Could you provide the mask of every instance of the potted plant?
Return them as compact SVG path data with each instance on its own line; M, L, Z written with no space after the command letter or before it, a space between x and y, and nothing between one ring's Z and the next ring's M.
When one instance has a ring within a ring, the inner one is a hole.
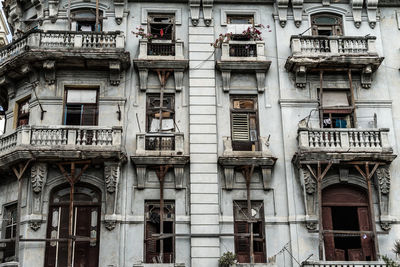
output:
M219 259L219 267L228 267L232 266L232 265L237 263L236 256L235 254L229 251L224 253L223 254Z
M218 38L212 43L211 42L211 46L213 46L216 48L220 48L223 42L224 43L228 42L233 38L246 39L254 41L261 41L263 40L262 35L262 29L266 27L265 26L261 24L257 24L259 25L254 25L250 26L240 34L236 34L234 35L231 31L230 33L220 34ZM269 32L271 32L269 24L267 27ZM257 29L260 28L261 30Z

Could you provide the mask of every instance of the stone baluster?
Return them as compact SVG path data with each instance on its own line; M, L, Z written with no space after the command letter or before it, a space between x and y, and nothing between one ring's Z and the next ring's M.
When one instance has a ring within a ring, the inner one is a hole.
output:
M82 133L83 131L82 140L82 145L86 145L87 143L87 130L83 130Z

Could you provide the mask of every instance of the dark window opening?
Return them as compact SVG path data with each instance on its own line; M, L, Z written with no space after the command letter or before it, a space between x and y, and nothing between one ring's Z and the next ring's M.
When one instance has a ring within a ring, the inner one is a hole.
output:
M238 151L259 151L258 136L258 117L257 110L258 110L256 97L231 97L231 120L232 142L232 146L233 150Z
M175 39L175 16L173 15L164 14L162 15L149 15L148 20L148 32L152 34L152 39L157 40L169 40L171 41Z
M14 204L8 205L4 207L3 223L4 237L5 239L9 239L14 238L16 237L17 209L17 205L16 203ZM3 249L3 261L1 262L7 262L14 261L15 259L15 239L14 241L5 243L5 247Z
M160 238L153 235L160 234L161 227L160 208L160 204L154 201L150 201L145 204L146 219L145 224L146 233L145 234L145 255L146 263L174 263L175 259L175 247L174 245L175 239L172 235L166 238ZM163 226L163 234L175 234L175 206L173 202L167 201L164 203ZM161 247L163 247L162 253L163 255L161 260Z
M247 201L234 201L234 211L235 251L237 259L240 263L250 263L251 247L250 245L251 235L253 236L253 245L254 263L261 263L266 261L266 257L264 222L264 207L262 202L258 201L251 201L251 216L247 210Z
M231 14L227 15L227 23L230 24L254 24L254 16L252 15L240 15Z
M18 110L17 113L17 124L16 126L28 125L29 123L29 112L30 114L29 105L30 97L28 98L18 102L17 105Z
M64 113L64 125L81 125L92 126L97 125L98 117L98 108L97 89L67 89L65 92L65 97L66 101Z
M96 27L96 10L94 9L79 9L71 12L71 15L72 19L76 24L76 31L90 32L101 31L102 31L102 17L103 12L99 10L99 22L97 30Z
M339 16L334 14L328 13L321 13L323 14L318 14L314 15L311 17L312 27L312 35L323 36L339 36L343 35L342 20L343 19Z

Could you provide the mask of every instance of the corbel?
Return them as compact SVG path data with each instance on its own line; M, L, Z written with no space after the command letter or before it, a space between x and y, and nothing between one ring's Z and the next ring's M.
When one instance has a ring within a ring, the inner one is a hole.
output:
M322 0L322 5L325 6L330 6L330 0Z
M14 83L10 78L5 75L1 75L3 76L0 76L0 87L7 87L8 91L8 97L11 99L15 97L16 93L16 87Z
M190 11L191 21L193 26L197 26L199 21L200 8L200 4L201 0L189 0Z
M378 0L366 0L367 13L368 17L369 24L372 29L374 29L376 25L377 9L378 4Z
M204 21L204 22L206 26L210 26L212 22L212 17L213 1L215 0L202 0L203 11Z
M177 189L181 189L183 188L184 174L184 165L177 165L175 166L174 166L175 184L175 188Z
M148 69L144 68L140 68L142 69L139 69L139 78L140 88L142 91L146 91L147 89L148 72Z
M223 91L225 92L229 92L230 88L231 72L230 70L222 70L221 73L222 79Z
M37 15L37 18L42 18L43 16L43 5L42 0L31 0L32 5L35 7Z
M46 82L50 85L54 84L56 79L56 73L55 60L47 60L43 62L44 76Z
M46 163L42 162L37 162L32 165L31 170L31 180L30 178L32 193L32 213L35 214L40 214L42 213L43 191L44 186L46 183L48 172L48 167Z
M277 0L278 15L281 27L285 27L287 20L287 15L289 0Z
M256 73L257 87L258 92L264 92L265 90L265 85L266 75L265 71L258 71L257 69Z
M183 73L184 73L183 69L175 69L174 72L175 88L177 92L178 92L182 91L183 87L183 80L184 76Z
M20 1L12 1L10 4L8 16L8 21L12 27L13 27L15 32L19 32L21 29L21 23L20 19L21 19L23 14L21 6Z
M137 184L137 188L140 189L144 189L146 176L146 166L144 165L137 165L136 168Z
M272 179L272 170L271 166L260 166L261 170L262 177L263 183L263 189L266 190L270 188L270 183Z
M369 89L371 87L372 79L372 67L369 65L368 65L362 69L361 74L361 86L366 89Z
M222 167L224 168L225 186L226 191L227 190L231 190L233 189L235 173L234 168L234 166L226 166Z
M292 0L293 15L295 24L297 28L299 28L301 24L302 20L303 5L303 1L305 0Z
M120 62L116 61L111 61L113 62L109 62L110 80L110 84L114 86L116 86L120 84L120 72L121 66Z
M363 5L364 0L351 0L351 4L352 8L354 23L356 28L360 28L362 19L361 17Z
M391 180L389 167L386 165L380 167L376 170L375 181L376 188L378 193L379 207L380 217L380 222L381 228L385 231L389 231L391 227L391 221L389 218L389 200L390 188Z
M114 5L115 19L117 24L119 25L121 24L123 19L124 9L125 3L124 5L124 0L114 0Z
M312 175L309 170L303 167L299 169L299 173L298 174L303 191L304 201L306 212L306 226L309 231L313 231L317 230L317 192L317 182Z
M304 66L299 66L296 68L295 75L296 75L295 79L296 86L300 88L305 88L306 84L306 67Z
M116 162L105 162L104 165L104 179L105 183L106 199L106 214L115 214L115 210L117 198L118 187L119 183L120 171L120 164Z
M56 19L54 19L58 16L59 6L59 0L49 0L48 4L49 10L49 17L52 18L51 21L53 23L55 23Z

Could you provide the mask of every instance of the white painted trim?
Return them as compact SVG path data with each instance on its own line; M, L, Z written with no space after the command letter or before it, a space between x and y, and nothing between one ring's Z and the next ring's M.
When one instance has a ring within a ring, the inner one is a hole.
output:
M174 13L175 17L175 24L177 25L181 25L182 23L182 12L181 8L169 7L158 8L154 7L143 7L141 10L141 24L146 25L147 23L147 18L149 13L169 14Z
M244 10L243 8L237 9L226 9L222 8L221 11L221 26L227 26L227 16L230 15L253 15L254 17L254 24L260 24L261 21L260 16L260 11L256 9L246 9Z

